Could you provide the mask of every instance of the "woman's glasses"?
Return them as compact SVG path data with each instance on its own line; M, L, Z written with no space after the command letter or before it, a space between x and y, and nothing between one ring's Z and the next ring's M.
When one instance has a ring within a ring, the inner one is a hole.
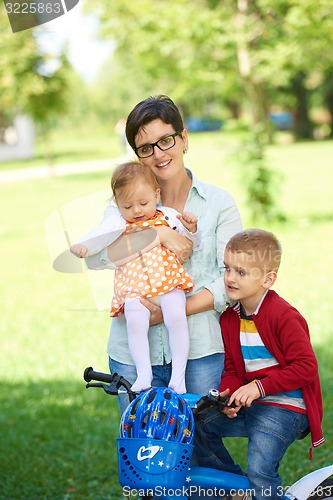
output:
M177 131L172 134L162 138L156 142L151 144L147 144L134 149L136 155L140 158L145 158L149 157L153 155L155 146L159 148L160 150L165 151L174 147L175 143L175 137L181 134L183 130Z

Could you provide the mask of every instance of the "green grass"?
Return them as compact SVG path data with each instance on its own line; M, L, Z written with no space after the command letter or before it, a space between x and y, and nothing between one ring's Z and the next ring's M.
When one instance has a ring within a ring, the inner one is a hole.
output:
M49 165L55 165L65 163L75 163L75 162L109 158L119 156L123 153L120 138L111 131L97 131L95 126L90 128L84 128L76 130L60 130L56 129L51 131L47 138L39 135L36 138L34 157L23 162L18 160L0 162L0 171Z
M0 286L1 306L0 341L1 362L0 421L1 444L0 449L0 499L105 499L116 500L122 497L118 483L115 444L119 419L116 401L95 389L86 390L82 377L84 368L90 365L101 371L107 371L106 343L108 338L109 320L107 311L98 311L86 275L57 273L52 268L45 233L45 222L51 213L78 198L107 189L110 175L104 172L4 184L0 185L3 213L0 224L2 273ZM272 164L285 177L277 201L289 219L286 224L264 224L278 235L283 245L283 261L275 289L300 310L308 320L320 366L325 408L324 429L327 443L314 451L314 460L310 462L307 456L309 438L292 446L282 464L281 470L286 486L308 472L332 462L333 375L331 346L333 317L331 303L333 276L331 257L333 202L331 191L333 172L332 142L321 142L269 147L268 156ZM187 163L202 179L220 186L231 192L240 205L245 227L250 224L243 187L246 182L243 169L230 162L230 155L238 146L237 141L220 134L192 135ZM72 224L89 225L92 210L99 213L100 207L87 206L85 210L76 211L70 205ZM230 445L232 450L243 462L245 456L242 441L237 440ZM105 298L111 298L112 274L106 275Z

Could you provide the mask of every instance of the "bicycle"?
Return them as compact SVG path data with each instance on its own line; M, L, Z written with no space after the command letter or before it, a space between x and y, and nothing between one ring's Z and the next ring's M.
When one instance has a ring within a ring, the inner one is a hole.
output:
M190 465L193 450L194 414L204 411L211 405L225 406L229 398L221 398L217 390L212 389L206 397L193 394L185 394L180 396L167 388L150 389L137 395L131 391L129 382L118 374L112 375L94 371L91 366L84 370L84 379L87 383L86 387L102 387L106 394L116 396L123 394L128 394L130 402L122 417L121 426L121 436L117 438L118 460L118 478L126 497L131 491L142 492L141 499L150 498L155 495L164 500L178 499L183 500L190 498L191 494L205 491L205 495L212 497L213 493L228 497L237 494L251 499L251 490L247 477L234 474L219 470ZM301 478L286 490L281 493L291 500L312 500L333 499L333 481L330 477L333 473L333 464L316 470ZM136 411L138 412L142 402L160 398L159 393L162 389L163 396L162 407L159 399L159 425L153 438L146 436L149 428L149 416L139 431L135 428ZM174 415L181 405L181 419L177 421ZM175 424L168 427L164 425L167 420ZM181 441L177 438L181 433Z

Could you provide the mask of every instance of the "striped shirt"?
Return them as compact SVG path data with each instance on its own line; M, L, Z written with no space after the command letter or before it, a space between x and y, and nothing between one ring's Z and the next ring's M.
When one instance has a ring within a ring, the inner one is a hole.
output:
M270 371L279 369L279 363L266 347L263 342L251 316L246 316L241 308L240 333L240 343L246 371L250 376L250 380L260 379L269 375ZM301 389L261 397L256 401L295 410L299 412L306 413L306 407L303 398Z

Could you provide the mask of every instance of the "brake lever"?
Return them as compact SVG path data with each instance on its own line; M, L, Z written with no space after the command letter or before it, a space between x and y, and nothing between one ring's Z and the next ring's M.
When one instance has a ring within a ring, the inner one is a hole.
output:
M90 387L97 388L102 388L106 394L111 395L117 395L119 394L119 390L118 389L114 384L94 383L87 383L86 386L86 388L92 388Z
M213 409L219 409L220 412L228 405L230 398L229 396L220 396L218 389L211 389L206 396L203 396L198 402L196 407L192 411L195 416L206 413ZM231 408L236 407L234 400L230 406ZM242 411L243 409L239 410Z
M118 385L118 384L111 382L110 384L98 383L88 383L86 384L86 388L92 388L90 387L97 388L102 388L106 394L110 395L114 395L117 396L121 394L126 394L130 396L135 397L137 396L137 394L129 390L121 390Z
M86 386L86 388L95 387L104 388L102 387L106 384L98 383L87 383Z

